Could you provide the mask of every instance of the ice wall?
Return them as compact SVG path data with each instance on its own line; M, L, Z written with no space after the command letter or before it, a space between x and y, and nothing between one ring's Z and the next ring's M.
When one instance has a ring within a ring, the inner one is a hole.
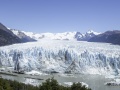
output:
M99 74L116 74L116 75L120 73L120 46L107 44L103 43L97 43L85 42L67 41L60 41L55 40L51 41L43 41L30 43L20 44L11 45L11 46L0 47L0 66L3 67L13 67L16 71L18 68L26 71L37 70L45 72L49 72L54 71L62 73L64 72L71 73L80 73Z

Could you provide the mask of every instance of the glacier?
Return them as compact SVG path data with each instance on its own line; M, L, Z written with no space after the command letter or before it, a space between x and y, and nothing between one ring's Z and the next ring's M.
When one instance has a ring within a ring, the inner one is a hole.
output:
M29 32L21 31L14 29L10 29L8 30L12 30L12 31L15 35L19 36L18 32L19 34L20 32L25 34L26 36L30 36L29 37L38 41L42 39L58 40L68 40L83 41L87 41L92 37L96 35L102 34L100 33L92 31L94 30L89 30L85 33L81 33L77 31L71 32L56 33L48 33L50 32L44 33L37 33Z
M57 72L62 73L74 73L89 74L112 75L119 75L120 73L120 46L118 45L114 45L107 43L97 43L82 41L77 41L51 40L40 40L37 42L32 42L17 44L6 46L4 46L0 47L0 68L5 68L6 70L10 69L11 70L15 70L18 68L25 71L25 72L29 72L34 71L32 70L38 71L41 73ZM19 68L18 66L19 64Z

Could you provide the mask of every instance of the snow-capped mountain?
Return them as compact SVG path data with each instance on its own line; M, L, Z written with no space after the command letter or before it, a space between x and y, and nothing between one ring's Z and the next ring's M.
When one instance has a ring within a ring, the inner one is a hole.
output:
M91 30L90 30L84 34L79 33L81 32L77 32L73 31L75 32L70 32L56 33L41 33L27 32L19 30L8 28L7 28L2 24L0 22L0 27L1 29L14 35L15 36L16 36L21 39L21 42L27 42L39 40L43 39L52 40L73 40L82 41L86 41L90 39L92 37L96 35L101 34L96 32L95 32Z
M101 75L107 74L118 75L120 72L120 46L107 44L108 43L96 43L81 41L80 42L74 41L53 40L45 41L47 40L41 40L38 42L28 42L30 43L17 44L8 46L0 47L0 66L4 68L8 68L11 67L16 70L16 68L18 68L25 71L26 72L34 70L41 72L53 72L53 71L62 73L66 72L67 73L79 73L98 74L103 74Z
M13 32L14 34L20 38L22 43L27 42L31 42L36 41L36 40L26 35L22 32L18 30L12 29L9 28L9 30Z
M84 34L79 33L81 32L71 32L57 33L38 33L36 34L32 32L28 32L22 31L21 32L30 37L36 40L46 39L55 40L72 40L85 41L89 40L90 38L96 35L101 34L96 32L95 32L91 30L87 32Z
M107 31L103 33L93 37L88 40L90 42L104 42L109 43L116 44L120 45L120 30L113 30L111 31Z
M94 30L90 30L84 34L82 34L79 32L77 32L75 36L78 42L79 41L87 41L91 38L95 36L101 34L97 32L92 31Z

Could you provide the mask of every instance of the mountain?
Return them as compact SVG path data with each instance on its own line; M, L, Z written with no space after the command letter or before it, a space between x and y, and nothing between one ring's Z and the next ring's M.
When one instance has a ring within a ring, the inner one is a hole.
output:
M84 34L82 34L79 32L76 33L75 37L77 40L78 41L87 41L91 38L95 36L101 34L93 31L94 30L90 30Z
M84 34L79 33L81 32L71 32L57 33L42 33L38 34L40 33L34 34L36 33L22 31L24 34L36 40L46 39L55 40L73 40L82 41L86 41L90 39L90 38L95 36L96 35L101 34L96 32L95 32L91 30L87 32Z
M89 31L84 34L79 33L81 32L72 32L56 33L40 33L34 34L36 33L22 31L14 29L7 28L2 24L0 22L0 42L1 40L0 46L4 45L8 45L16 43L20 43L29 42L35 41L43 39L48 40L70 40L74 41L72 40L82 41L86 41L90 39L92 37L98 34L98 33L95 32L90 30L91 31Z
M21 42L20 38L17 37L17 36L12 33L12 31L8 30L1 22L0 25L0 46L8 45L16 43L20 43Z
M20 41L24 43L25 42L31 42L36 41L36 40L24 34L22 31L14 29L8 29L11 31L22 40Z
M103 42L115 44L119 44L120 46L120 31L118 30L114 30L112 31L107 31L101 34L97 35L93 37L88 40L90 42Z

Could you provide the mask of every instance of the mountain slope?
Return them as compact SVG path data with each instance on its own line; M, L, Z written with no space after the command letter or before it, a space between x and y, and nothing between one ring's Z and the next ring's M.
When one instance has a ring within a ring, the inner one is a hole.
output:
M16 43L20 43L21 42L20 38L19 38L15 35L2 24L0 22L0 46L8 45Z
M120 46L120 31L118 30L115 30L111 31L106 31L106 32L93 37L88 40L90 42L103 42L115 44L119 44Z
M101 34L93 31L94 30L90 30L84 34L82 34L79 32L76 33L75 37L77 40L78 41L87 41L91 38L95 36Z
M21 42L30 42L37 41L35 39L31 38L30 37L26 35L22 32L18 30L12 29L8 29L10 30L17 36L21 39Z

